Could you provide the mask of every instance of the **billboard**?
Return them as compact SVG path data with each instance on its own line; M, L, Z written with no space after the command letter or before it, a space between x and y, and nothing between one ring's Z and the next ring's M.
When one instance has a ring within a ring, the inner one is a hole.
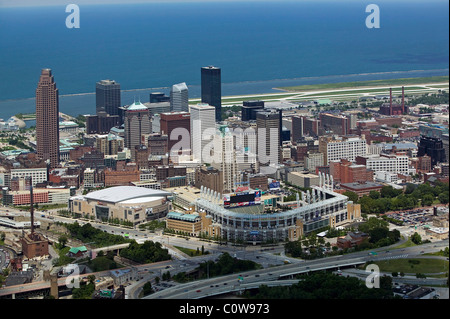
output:
M257 190L250 190L245 192L225 194L223 197L224 203L224 207L227 208L241 207L244 206L257 205L261 203L261 191Z
M280 187L280 182L273 180L275 181L271 181L273 182L269 184L269 189L279 189Z

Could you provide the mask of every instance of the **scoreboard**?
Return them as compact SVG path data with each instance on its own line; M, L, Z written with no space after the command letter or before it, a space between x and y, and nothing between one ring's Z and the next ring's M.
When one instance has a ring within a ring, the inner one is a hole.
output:
M257 205L261 203L261 191L257 190L255 191L250 191L238 193L225 194L223 198L224 202L224 207L227 208L239 207L244 206Z

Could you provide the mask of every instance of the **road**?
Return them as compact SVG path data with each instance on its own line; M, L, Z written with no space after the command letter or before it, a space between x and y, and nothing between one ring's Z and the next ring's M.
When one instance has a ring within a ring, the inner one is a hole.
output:
M275 281L278 277L285 277L303 271L310 271L322 268L334 268L349 263L364 263L369 260L379 260L389 258L405 258L413 256L419 256L423 252L438 251L448 245L448 240L417 246L400 249L395 249L388 247L376 249L378 256L369 256L367 251L310 261L305 261L294 258L287 258L283 255L284 250L282 246L264 248L257 246L238 247L229 245L225 246L215 243L211 243L192 238L188 240L135 229L131 229L92 221L76 220L81 224L89 223L93 226L106 232L119 235L128 233L129 237L141 242L148 240L159 242L166 247L180 246L195 249L203 247L210 253L201 257L186 258L173 249L169 249L174 260L154 264L138 266L141 279L125 288L128 299L137 299L144 284L148 281L154 282L155 277L161 277L165 271L170 271L171 275L184 271L184 272L195 269L199 263L209 260L216 260L221 252L227 252L234 257L253 261L263 266L262 270L246 273L245 284L251 284L255 282ZM177 284L173 287L166 288L146 298L173 298L170 296L177 296L185 298L198 297L210 295L215 291L223 291L230 290L230 286L235 286L243 283L238 283L236 275L232 275L191 283L184 287ZM58 221L66 223L73 223L74 219L58 216L51 212L36 212L36 219L47 219L51 216L53 221ZM22 215L27 216L30 212L17 212ZM190 294L200 289L204 293ZM40 288L49 284L42 282ZM285 266L285 260L291 263ZM16 291L20 291L20 287L15 287ZM30 286L23 285L23 290ZM10 291L14 291L14 287L10 287ZM0 295L5 293L2 288ZM267 275L269 270L272 275Z
M196 281L184 284L179 284L155 293L145 297L142 299L195 299L204 298L219 294L235 291L243 288L242 284L251 284L255 285L284 278L291 279L298 274L327 269L337 269L354 265L363 264L369 261L373 261L397 258L409 258L421 255L423 250L424 253L440 251L444 247L448 246L448 239L437 243L425 244L420 246L394 250L382 249L377 249L378 253L376 256L368 255L367 251L333 257L301 262L262 269L253 271L243 272L244 281L238 282L238 274L229 275Z

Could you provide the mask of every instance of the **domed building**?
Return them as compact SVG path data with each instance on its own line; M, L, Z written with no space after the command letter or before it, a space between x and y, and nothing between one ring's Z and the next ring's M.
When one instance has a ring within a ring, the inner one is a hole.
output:
M165 191L133 186L117 186L91 192L86 195L73 196L69 200L69 210L73 213L77 213L89 218L93 217L98 220L120 219L118 220L131 222L135 225L157 218L166 216L168 212L169 202L166 197L172 194Z

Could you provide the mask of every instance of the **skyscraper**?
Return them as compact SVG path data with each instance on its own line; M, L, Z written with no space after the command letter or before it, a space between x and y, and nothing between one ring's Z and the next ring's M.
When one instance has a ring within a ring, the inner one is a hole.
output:
M139 102L135 102L129 106L125 112L124 128L125 140L125 146L131 150L131 158L133 162L136 158L136 146L139 146L141 143L141 134L151 134L151 124L150 120L149 111L146 106Z
M103 111L110 115L119 115L119 108L121 105L121 99L120 84L112 80L102 80L96 83L96 112Z
M213 137L215 133L215 121L216 109L212 106L205 103L201 103L190 107L191 121L191 142L192 152L193 158L199 160L203 163L205 159L204 157L210 155L206 149L207 144L211 142Z
M256 113L257 135L257 144L259 163L267 165L281 163L281 113L278 111L261 111Z
M242 111L242 115L241 117L242 121L256 120L256 112L264 110L264 101L243 101Z
M222 172L223 180L223 188L221 193L230 193L234 191L236 187L236 183L240 182L240 178L238 176L238 172L236 158L236 154L234 146L234 138L233 134L229 131L228 127L224 125L219 128L216 132L213 139L214 150L213 148L214 155L214 159L210 165Z
M215 121L221 121L221 69L217 67L211 66L206 67L201 67L201 97L202 103L206 103L211 106L215 107Z
M171 155L173 150L173 154L181 154L185 151L190 150L191 146L191 142L190 138L191 130L190 119L191 115L187 112L167 112L165 113L160 113L160 127L159 131L160 133L168 136L168 151Z
M36 132L37 154L38 157L45 160L50 160L50 166L53 168L58 166L59 162L59 94L52 74L51 69L42 69L36 92Z
M174 112L180 111L189 112L188 93L188 88L185 82L173 85L170 94L170 111L176 111Z

